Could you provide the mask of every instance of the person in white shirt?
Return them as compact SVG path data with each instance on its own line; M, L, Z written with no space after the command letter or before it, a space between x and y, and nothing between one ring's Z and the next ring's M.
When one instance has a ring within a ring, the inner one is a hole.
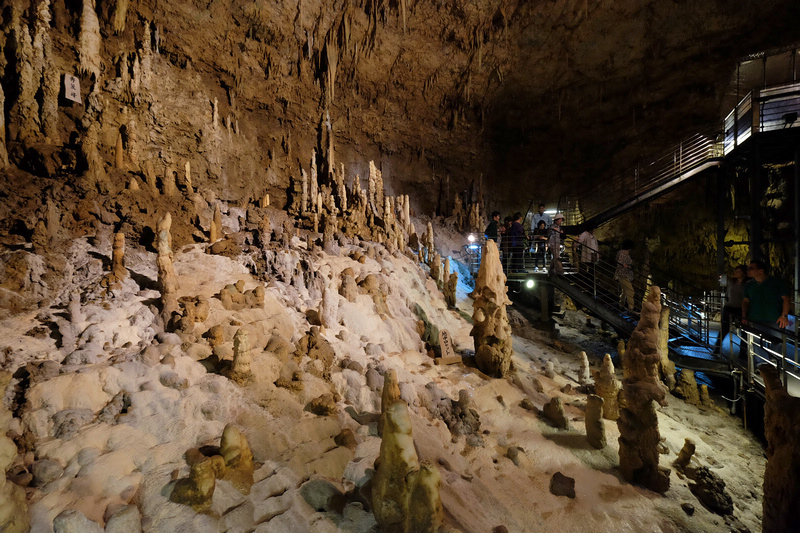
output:
M533 215L531 226L531 234L538 226L539 221L543 220L549 230L553 223L551 216L545 213L545 205L541 202L538 207L538 212Z
M578 249L574 250L577 259L580 273L593 275L593 268L599 259L598 246L598 242L593 233L594 229L590 229L581 233L573 246Z

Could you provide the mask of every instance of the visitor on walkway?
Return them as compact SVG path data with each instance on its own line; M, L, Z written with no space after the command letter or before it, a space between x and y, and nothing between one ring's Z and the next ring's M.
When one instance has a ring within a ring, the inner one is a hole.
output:
M721 317L720 332L716 344L718 348L722 346L722 342L730 330L731 320L739 321L742 317L742 308L746 283L748 282L747 269L746 265L737 265L728 281L726 291L726 302L722 309Z
M513 272L521 272L523 269L523 258L524 232L525 234L524 228L521 223L522 215L520 212L515 212L512 218L512 222L508 232L510 240L512 263L510 267Z
M534 258L534 265L536 272L541 265L543 269L546 265L545 255L547 248L547 244L549 233L549 231L544 220L540 220L532 235L532 243Z
M574 252L578 262L579 273L593 277L595 265L599 259L598 242L594 234L594 229L590 229L581 233L578 238L573 244L574 248Z
M618 281L620 288L620 305L628 308L632 312L634 308L634 294L633 283L634 275L632 267L634 264L629 252L633 249L633 242L629 239L625 239L622 244L622 249L617 252L616 259L616 267L614 279Z
M504 218L503 224L500 228L500 239L501 259L504 272L508 273L508 270L510 266L510 260L511 248L510 243L511 239L509 232L512 222L512 217L508 216Z
M552 255L551 271L557 274L563 274L563 265L560 257L561 247L564 232L561 226L564 220L564 215L561 213L556 213L553 220L553 224L550 228L550 233L548 243L548 247Z
M499 242L500 228L500 214L497 210L491 213L491 220L485 230L485 235L487 240L491 240L495 241L495 243Z
M538 226L540 221L544 221L546 225L545 228L549 228L553 225L553 221L549 215L545 213L545 204L541 202L538 206L538 212L533 215L531 225L531 234L535 231Z
M747 325L752 322L773 327L776 325L781 328L785 328L789 323L788 317L790 301L788 291L780 280L768 275L768 265L762 260L752 260L747 269L748 273L752 279L744 288L744 297L742 303L742 323Z

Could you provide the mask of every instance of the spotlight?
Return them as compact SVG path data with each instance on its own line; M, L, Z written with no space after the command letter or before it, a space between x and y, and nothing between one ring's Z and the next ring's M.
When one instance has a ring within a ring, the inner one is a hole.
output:
M535 285L535 283L533 279L528 279L525 283L525 287L528 289L532 289Z
M475 242L476 238L474 234L469 234L468 237L468 241L471 243Z

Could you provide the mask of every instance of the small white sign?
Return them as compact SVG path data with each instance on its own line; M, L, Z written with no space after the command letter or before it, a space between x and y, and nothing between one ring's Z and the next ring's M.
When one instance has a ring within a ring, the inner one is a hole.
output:
M65 97L70 100L78 103L82 103L80 89L80 83L78 78L74 76L68 74L64 74L64 87Z
M450 335L448 331L440 328L439 333L439 339L441 350L441 356L443 359L455 357L455 352L452 344L452 340Z

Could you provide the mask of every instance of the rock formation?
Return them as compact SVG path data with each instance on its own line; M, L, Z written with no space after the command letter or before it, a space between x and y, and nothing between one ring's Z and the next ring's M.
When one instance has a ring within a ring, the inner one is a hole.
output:
M604 400L603 405L603 418L610 420L617 420L619 417L619 408L618 399L621 386L616 377L613 363L610 354L605 354L601 368L595 375L595 393Z
M685 368L681 370L674 392L678 396L691 405L697 406L701 405L697 383L694 376L694 372Z
M689 438L686 438L683 446L673 464L679 472L683 472L690 464L692 457L696 450L696 446L693 440Z
M227 424L224 429L221 439L219 453L225 461L225 468L222 478L228 481L243 494L248 494L254 481L253 475L255 467L252 452L246 438L235 425Z
M588 358L585 351L581 351L580 356L580 369L578 377L578 381L581 386L584 386L590 383L590 371Z
M6 434L13 415L0 401L0 531L11 533L21 533L29 531L30 525L25 490L7 478L6 473L14 461L18 453L16 444ZM10 373L2 371L0 375L0 391L5 391L8 384L12 377Z
M506 277L503 272L498 250L494 241L489 240L486 244L476 283L474 294L473 328L470 333L474 340L476 363L480 370L493 377L503 377L510 368L512 349L511 330L506 312L506 305L511 302L507 297Z
M675 390L676 382L675 376L676 370L674 363L669 358L669 322L670 310L668 306L662 306L659 325L659 340L660 356L659 369L661 378L670 391Z
M252 359L251 349L247 331L243 328L239 328L234 337L234 356L230 370L227 374L227 377L241 385L247 384L253 380L252 372L250 367Z
M660 438L655 402L665 403L666 390L659 380L658 365L660 360L659 349L660 288L652 285L647 301L643 306L638 324L630 339L623 363L625 373L620 399L622 407L618 424L620 433L619 442L620 469L623 476L629 482L641 485L656 492L665 492L669 487L669 469L659 467L659 451Z
M124 265L125 241L125 234L120 232L114 234L114 239L112 251L112 273L117 280L120 281L126 278L128 273Z
M451 272L444 285L443 292L445 301L449 309L454 309L456 306L456 294L458 282L458 274L455 272Z
M383 433L383 427L385 423L386 412L393 403L401 398L398 379L396 371L393 369L389 369L383 375L384 380L381 398L381 415L378 424L378 434L380 437Z
M196 512L205 512L210 509L217 478L221 477L225 469L225 460L219 454L211 457L202 457L191 465L189 477L178 480L170 494L170 501L191 506Z
M603 421L603 408L604 400L600 397L596 395L589 395L587 398L587 404L585 414L585 425L587 440L592 446L598 449L603 449L606 445L605 427Z
M762 525L764 533L776 533L800 530L800 518L798 514L797 504L800 500L800 448L797 443L800 442L800 399L789 395L785 387L781 382L779 373L772 365L763 364L758 367L766 385L765 423L765 436L768 443L767 452L767 464L764 476L763 514Z
M173 253L170 246L171 242L170 230L172 221L171 216L168 212L167 214L159 220L157 227L157 246L158 254L157 258L158 278L158 287L161 294L161 317L162 323L165 328L169 324L173 314L179 310L179 306L177 296L178 284L173 265Z
M215 205L212 222L210 228L209 239L209 243L213 244L222 238L222 232L221 211L219 203Z
M386 408L383 416L384 424L379 457L376 462L374 476L372 480L372 501L375 518L382 532L391 533L437 533L443 522L443 510L439 492L440 477L435 466L427 464L420 465L414 445L411 422L406 403L401 400L397 400Z
M560 397L557 396L552 398L548 403L544 405L542 413L546 419L550 421L555 427L562 429L569 429L569 423L564 410L563 402Z

